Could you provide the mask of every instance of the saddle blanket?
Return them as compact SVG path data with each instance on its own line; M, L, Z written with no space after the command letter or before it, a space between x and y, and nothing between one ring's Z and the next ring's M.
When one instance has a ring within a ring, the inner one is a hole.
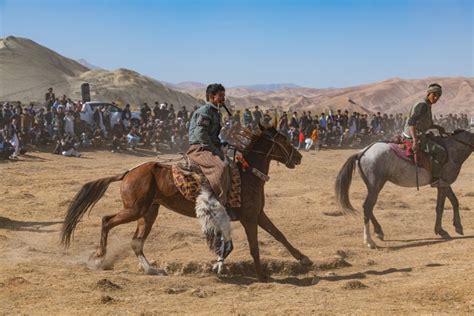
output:
M404 140L400 143L389 143L391 150L399 157L409 162L414 165L415 163L413 151L411 150L412 146L412 142L408 140ZM421 151L417 156L418 157L418 161L417 165L420 167L425 169L431 172L431 168L432 170L430 159L425 152Z
M172 174L175 185L180 193L189 201L195 202L201 190L201 185L202 181L206 181L204 175L196 172L190 172L182 169L176 165L172 165ZM226 206L233 208L241 207L241 180L239 170L237 166L232 166L231 169L232 176L231 177L231 186L229 194L228 192L227 204Z
M414 164L414 155L412 151L411 152L412 143L406 140L401 143L389 143L390 147L395 154L399 157L413 164Z

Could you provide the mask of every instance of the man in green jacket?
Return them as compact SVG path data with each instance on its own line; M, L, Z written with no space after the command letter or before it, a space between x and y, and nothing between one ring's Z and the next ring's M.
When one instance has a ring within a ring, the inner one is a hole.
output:
M429 154L432 164L432 181L431 185L434 187L440 187L449 186L449 183L442 178L442 167L446 160L447 154L445 148L434 141L425 134L428 129L438 129L441 135L445 133L444 128L433 124L432 113L432 105L438 101L442 94L442 88L438 83L433 83L428 86L427 95L423 100L415 104L411 109L404 129L403 136L413 141L413 150L415 153L421 150Z
M232 249L232 245L230 233L230 219L225 208L228 194L231 184L231 169L223 151L221 141L219 135L221 128L221 122L220 107L225 103L225 88L220 84L212 84L207 87L206 94L206 103L196 110L193 114L190 122L189 133L189 141L190 147L187 153L190 160L199 165L202 171L209 183L210 189L203 185L200 193L196 201L196 215L201 224L203 232L206 236L208 244L219 256L218 261L223 260L229 254Z

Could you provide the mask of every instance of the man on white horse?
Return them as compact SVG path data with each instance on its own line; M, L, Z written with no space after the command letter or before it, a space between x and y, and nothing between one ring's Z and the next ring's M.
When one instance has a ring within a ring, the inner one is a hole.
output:
M420 151L426 152L430 157L432 164L432 178L431 185L434 187L445 187L450 186L448 182L444 180L441 173L443 164L446 162L447 154L445 148L434 141L425 134L428 129L438 129L441 135L445 133L444 128L433 124L432 113L432 105L438 101L442 93L442 88L438 83L433 83L429 85L427 92L427 96L421 101L417 103L411 108L403 133L404 137L412 140L413 144L412 150L416 153Z

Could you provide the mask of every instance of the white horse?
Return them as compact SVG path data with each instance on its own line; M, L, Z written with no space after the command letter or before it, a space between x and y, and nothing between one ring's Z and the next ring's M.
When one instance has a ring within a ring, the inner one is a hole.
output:
M369 219L374 226L374 232L379 239L383 240L384 234L380 225L374 215L373 210L380 192L387 181L403 187L416 187L416 172L415 165L397 156L390 147L388 143L381 142L374 143L348 158L337 176L335 188L337 200L341 208L346 212L356 212L350 202L349 191L353 172L357 163L359 172L368 189L368 194L363 204L364 212L364 243L370 248L375 248L376 244L371 237L369 226ZM450 184L454 183L458 176L462 165L474 149L474 134L464 130L460 130L446 137L440 138L439 142L444 145L448 153L448 160L442 168L442 177ZM453 206L453 224L457 233L463 235L463 229L459 213L459 203L450 185L449 187L439 187L437 196L435 233L446 239L451 237L442 227L441 221L446 197L450 200ZM426 169L418 168L418 185L422 186L430 184L431 176Z

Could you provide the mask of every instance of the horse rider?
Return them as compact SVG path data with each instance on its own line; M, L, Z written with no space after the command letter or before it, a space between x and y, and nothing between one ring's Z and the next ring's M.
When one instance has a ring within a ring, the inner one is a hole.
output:
M447 158L447 153L443 146L440 145L431 138L427 136L426 131L430 129L437 129L441 135L445 133L445 131L443 127L433 124L432 113L432 105L438 101L442 94L442 88L438 83L433 83L428 86L426 97L421 101L415 104L410 111L404 128L403 135L406 138L412 141L413 145L412 149L415 154L421 150L429 155L432 163L432 176L431 187L444 187L449 186L449 183L442 178L442 167Z
M203 185L200 193L196 200L196 214L201 224L203 233L206 235L208 244L218 254L219 258L225 258L231 250L232 246L230 234L230 219L226 211L225 207L229 190L231 185L231 168L225 156L219 136L221 128L221 122L220 107L225 103L225 89L223 85L215 83L208 86L206 90L206 103L196 110L193 114L190 122L189 131L189 141L190 147L187 153L188 158L194 163L200 166L202 172L209 182L210 188Z

